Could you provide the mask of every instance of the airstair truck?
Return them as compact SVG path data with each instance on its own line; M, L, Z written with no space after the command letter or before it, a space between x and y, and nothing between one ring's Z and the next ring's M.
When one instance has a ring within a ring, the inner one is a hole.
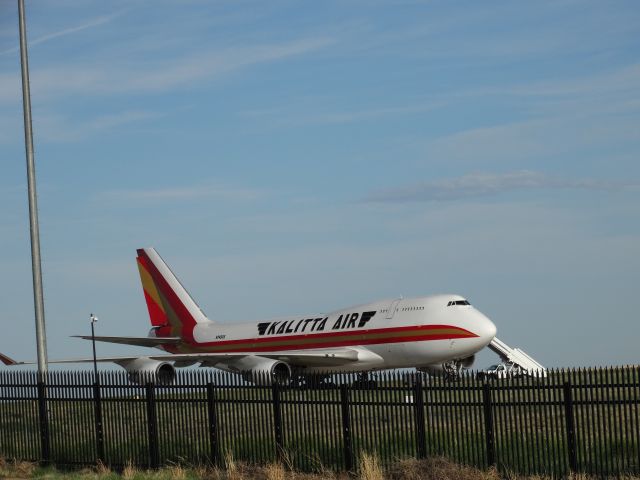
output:
M523 374L531 376L547 377L547 369L541 364L535 360L522 350L518 348L512 348L502 341L495 337L488 346L493 351L499 356L507 368L503 369L518 375ZM491 376L491 372L485 372Z

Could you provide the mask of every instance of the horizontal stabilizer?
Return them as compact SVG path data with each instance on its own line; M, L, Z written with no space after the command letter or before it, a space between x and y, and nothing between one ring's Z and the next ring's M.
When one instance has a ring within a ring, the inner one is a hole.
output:
M139 346L150 347L156 347L164 345L175 345L180 343L181 339L178 337L126 337L104 336L94 336L96 337L88 336L78 335L71 337L89 340L95 337L95 341Z
M96 362L111 362L122 364L141 358L146 358L166 362L179 362L202 363L208 366L231 360L250 356L267 358L284 361L293 365L311 365L319 367L331 367L348 364L358 360L359 351L349 348L338 348L334 349L328 349L322 352L311 352L300 350L273 352L246 352L212 353L161 354L157 355L137 356L107 357L96 358ZM93 358L80 358L76 359L49 360L48 364L85 363L94 362ZM37 362L18 362L0 353L0 360L7 365L31 365Z
M5 355L0 353L0 361L6 365L11 366L17 365L24 364L23 362L19 362Z

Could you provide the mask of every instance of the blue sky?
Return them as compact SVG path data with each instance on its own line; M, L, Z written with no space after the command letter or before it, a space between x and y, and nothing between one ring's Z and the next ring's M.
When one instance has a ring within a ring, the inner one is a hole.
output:
M99 334L145 335L149 325L134 260L136 247L155 245L210 317L228 322L327 310L381 298L450 292L462 294L497 323L499 339L523 348L548 367L637 363L640 320L636 303L640 276L640 11L636 2L559 1L547 2L385 2L115 1L27 0L27 14L49 358L87 355L91 346L68 335L87 333L89 312L99 315ZM0 0L0 196L2 352L21 358L35 357L16 1ZM122 354L139 350L100 345L99 354ZM484 352L477 366L489 365L496 357Z

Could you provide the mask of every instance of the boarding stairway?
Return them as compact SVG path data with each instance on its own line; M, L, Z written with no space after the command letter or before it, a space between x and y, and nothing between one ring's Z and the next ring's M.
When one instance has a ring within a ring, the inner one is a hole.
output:
M520 368L526 375L545 377L547 376L547 369L542 365L527 354L522 350L518 348L512 348L496 337L495 337L488 346L491 350L498 354L503 362L512 364Z

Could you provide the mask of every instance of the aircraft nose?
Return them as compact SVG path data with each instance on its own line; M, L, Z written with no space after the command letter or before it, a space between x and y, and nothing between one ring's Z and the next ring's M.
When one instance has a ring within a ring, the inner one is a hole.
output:
M482 314L480 314L480 318L478 322L478 326L477 330L479 337L483 339L488 344L492 341L498 331L495 325L489 318Z

